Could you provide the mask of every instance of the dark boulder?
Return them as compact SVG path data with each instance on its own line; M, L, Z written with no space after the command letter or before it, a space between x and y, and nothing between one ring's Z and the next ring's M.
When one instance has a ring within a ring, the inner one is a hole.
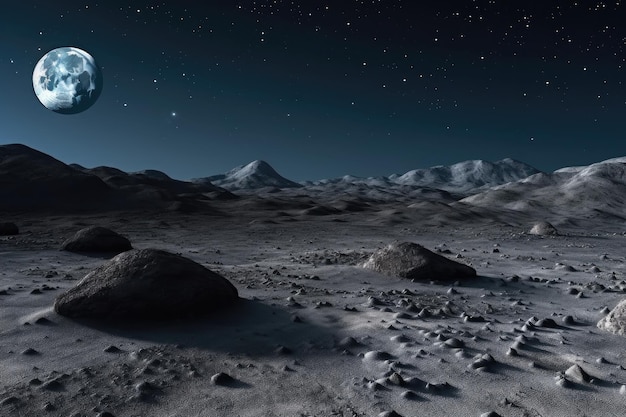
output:
M127 251L132 249L131 243L128 239L109 229L97 226L93 226L80 230L72 237L62 243L61 250L73 252L79 252L112 253L116 254Z
M166 320L207 314L232 305L238 300L238 291L227 279L191 260L165 251L153 249L131 250L120 254L87 275L75 286L57 298L54 307L56 313L73 318L122 319L129 320Z
M392 244L376 252L363 264L364 268L372 269L384 274L398 276L403 278L419 280L449 281L476 276L476 271L467 265L456 262L435 253L418 244L406 242Z
M0 236L4 236L15 235L19 234L19 230L16 224L11 222L0 222Z

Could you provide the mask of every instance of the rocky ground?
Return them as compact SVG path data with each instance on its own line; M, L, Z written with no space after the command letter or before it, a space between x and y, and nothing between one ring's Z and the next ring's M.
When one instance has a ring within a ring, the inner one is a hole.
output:
M350 416L622 416L626 379L626 339L597 328L595 324L626 296L624 235L612 222L558 226L559 236L529 235L534 219L502 216L495 218L436 215L402 204L368 207L366 211L306 213L297 204L280 207L247 202L223 203L207 214L117 212L104 214L2 216L19 225L20 235L0 237L0 415L39 416ZM240 303L206 318L142 323L71 320L53 312L54 299L107 259L58 250L62 243L76 231L90 225L106 226L127 237L135 248L158 248L181 254L226 277L239 290ZM366 269L359 266L375 251L395 241L410 241L477 270L476 278L453 281L412 281Z

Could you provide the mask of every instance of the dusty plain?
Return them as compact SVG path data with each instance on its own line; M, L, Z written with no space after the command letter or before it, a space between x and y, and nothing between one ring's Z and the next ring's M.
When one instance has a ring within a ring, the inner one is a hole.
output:
M305 212L312 203L305 195L265 196L211 203L211 209L187 213L160 211L22 215L9 213L2 218L20 225L20 235L0 238L0 415L13 416L316 416L604 416L623 416L626 369L625 338L597 329L596 323L625 296L624 231L612 222L590 220L578 225L555 223L561 235L548 237L527 234L535 219L513 213L460 215L425 206L416 209L406 202L369 204L361 211L316 215ZM135 248L158 248L181 254L228 278L238 288L241 301L234 308L205 317L151 323L79 321L61 317L51 309L57 296L107 259L60 251L60 242L89 224L108 227L129 238ZM478 277L456 282L418 282L392 277L359 267L372 252L394 241L411 241L477 269ZM564 373L576 363L589 375L577 379ZM536 325L541 319L552 319L556 325Z

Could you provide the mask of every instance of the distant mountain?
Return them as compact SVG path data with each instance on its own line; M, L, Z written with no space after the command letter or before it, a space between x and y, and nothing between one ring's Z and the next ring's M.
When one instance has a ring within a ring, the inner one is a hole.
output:
M424 186L441 189L448 191L465 192L479 188L487 188L522 179L541 172L530 165L508 158L493 163L488 161L478 160L465 161L449 166L438 166L410 171L394 179L397 184Z
M402 175L394 174L387 177L377 177L361 178L348 175L340 178L307 182L303 184L307 186L334 185L362 185L380 188L395 188L399 186L437 189L466 195L479 190L522 179L534 174L541 173L536 168L521 162L508 158L494 163L481 160L471 160L448 166L436 166L424 169L418 169L410 171Z
M502 208L527 212L548 212L566 215L591 217L598 216L609 216L617 218L626 219L626 157L611 159L587 166L562 168L551 173L539 173L524 179L488 189L481 193L465 198L460 202L477 206Z
M113 188L141 194L145 196L151 194L162 199L173 199L178 195L182 194L205 193L214 193L221 194L222 198L234 197L231 193L224 189L216 186L209 182L197 183L177 180L173 179L163 172L156 170L146 170L129 173L113 167L101 166L93 168L86 168L78 166L76 167L83 172L97 176L107 184Z
M28 211L59 210L70 211L145 208L184 210L208 210L207 201L237 198L228 190L266 194L281 189L287 195L308 196L335 201L339 197L348 201L365 201L372 204L390 202L434 202L490 209L524 213L543 218L582 219L600 216L626 222L626 157L614 158L587 166L565 167L550 173L541 172L522 162L506 159L494 163L480 160L465 161L452 165L413 170L401 175L363 178L347 175L340 178L307 182L299 184L282 177L267 162L257 161L235 168L224 174L187 181L174 180L162 171L148 170L130 173L111 167L86 168L76 164L68 165L44 153L20 144L0 145L0 211Z
M21 144L0 145L0 211L60 209L72 209L90 207L96 208L108 205L117 197L115 192L99 178L79 171L46 154Z
M270 187L275 188L297 188L302 186L302 185L284 178L279 174L265 161L257 160L245 165L239 166L231 170L224 174L216 175L204 178L198 178L190 180L194 183L201 184L209 182L215 185L232 191L241 190L251 190Z
M99 167L88 169L77 164L67 165L51 156L21 144L0 145L0 211L29 211L58 210L71 211L125 209L137 207L166 207L174 203L187 202L191 199L196 200L236 198L232 193L208 183L198 184L175 180L163 173L151 170L130 174L113 167Z
M149 169L130 173L128 174L138 176L143 176L159 180L168 181L176 181L163 172L156 170Z

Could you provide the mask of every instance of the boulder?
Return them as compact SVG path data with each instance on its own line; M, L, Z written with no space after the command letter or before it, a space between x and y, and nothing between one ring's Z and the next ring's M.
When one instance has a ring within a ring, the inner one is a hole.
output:
M0 222L0 236L16 235L19 234L19 230L16 224L12 222Z
M623 300L617 304L615 308L611 311L597 323L597 327L603 330L605 330L618 335L626 336L626 300Z
M53 307L57 313L72 318L118 319L130 320L163 320L202 315L230 306L238 300L238 293L235 287L224 277L187 258L161 250L151 249L124 251L88 274L72 288L58 297Z
M529 232L529 233L533 235L548 236L553 236L558 234L557 230L551 223L544 221L540 221L542 222L535 223Z
M62 243L61 250L76 252L89 252L112 253L116 254L133 249L132 248L130 241L124 237L109 229L97 226L92 226L80 230L72 237Z
M476 271L471 267L451 260L435 253L418 244L407 242L391 244L384 248L377 251L363 264L364 268L372 269L385 274L398 276L403 278L419 280L452 281L476 276Z

